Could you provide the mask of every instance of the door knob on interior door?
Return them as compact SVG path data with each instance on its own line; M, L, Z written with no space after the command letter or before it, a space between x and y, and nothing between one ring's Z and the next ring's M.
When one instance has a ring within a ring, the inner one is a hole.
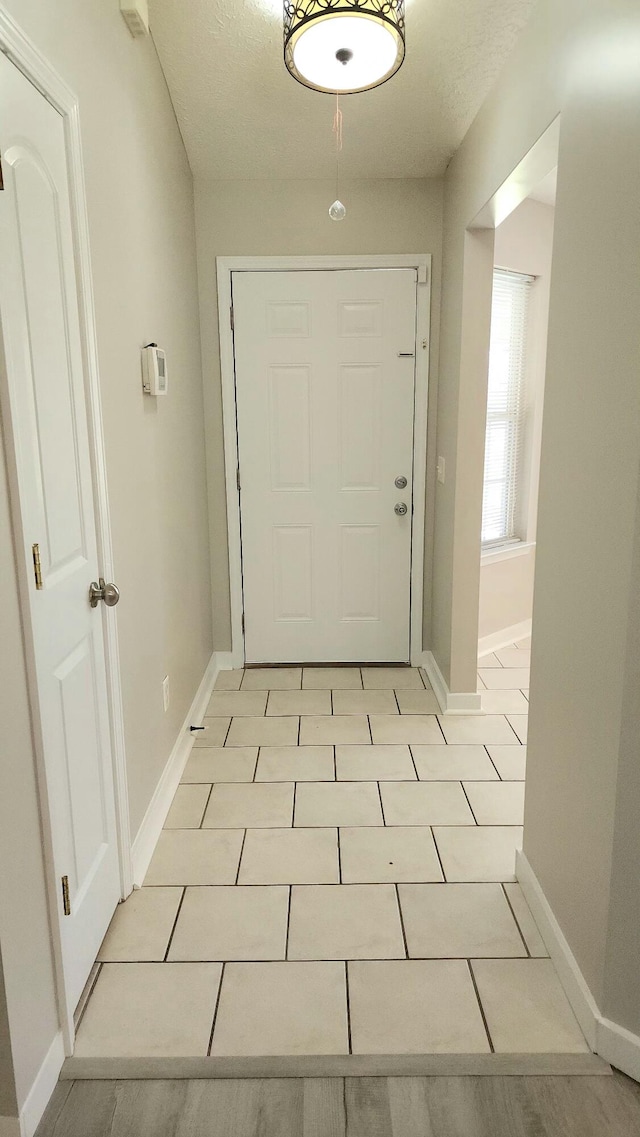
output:
M400 502L395 504L394 510L395 514L399 516L403 516L407 514L408 508L405 502Z
M104 578L100 577L98 583L92 582L89 587L89 600L91 608L96 608L101 599L109 608L115 606L118 602L120 598L119 588L113 583L105 583Z

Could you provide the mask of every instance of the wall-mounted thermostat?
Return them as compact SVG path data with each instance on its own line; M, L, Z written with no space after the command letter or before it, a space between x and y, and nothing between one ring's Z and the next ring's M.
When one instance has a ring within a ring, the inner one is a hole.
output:
M166 395L168 390L168 378L165 352L161 349L155 343L144 346L142 353L142 364L143 386L144 392L153 396Z

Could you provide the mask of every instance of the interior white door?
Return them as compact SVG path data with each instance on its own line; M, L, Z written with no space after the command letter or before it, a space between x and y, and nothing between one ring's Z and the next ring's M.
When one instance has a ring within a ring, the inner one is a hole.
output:
M16 542L28 568L27 652L37 696L32 707L45 770L46 809L49 815L62 942L62 961L68 1012L76 1006L120 893L101 606L92 611L88 599L89 584L99 577L83 359L63 118L11 62L0 54L0 152L5 184L0 196L0 314L4 355L2 392L7 442L10 451ZM36 589L32 545L39 544L43 587ZM62 876L68 877L71 914L64 915Z
M410 597L417 273L414 269L321 271L234 272L232 277L241 514L246 662L408 662L410 657ZM395 479L407 479L400 489Z

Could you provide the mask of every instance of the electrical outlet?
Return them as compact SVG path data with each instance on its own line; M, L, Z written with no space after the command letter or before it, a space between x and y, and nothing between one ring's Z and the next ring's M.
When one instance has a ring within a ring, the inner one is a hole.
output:
M437 479L439 483L444 484L445 482L445 457L439 456L437 460Z
M164 711L167 712L169 708L170 696L169 678L167 675L163 680L162 685L163 699Z

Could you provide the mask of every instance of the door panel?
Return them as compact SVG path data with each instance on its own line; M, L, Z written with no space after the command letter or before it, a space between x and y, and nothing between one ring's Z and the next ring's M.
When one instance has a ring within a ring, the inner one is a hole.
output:
M9 424L8 451L13 454L13 503L17 539L22 545L28 592L27 649L37 695L33 710L45 776L43 807L49 812L68 1012L74 1011L120 893L102 620L102 610L89 608L88 585L99 576L82 347L63 118L5 56L0 56L0 141L5 189L0 195L0 313L6 370L2 392L4 416ZM39 544L43 588L34 587L32 544ZM63 915L61 877L69 878L71 915Z
M415 352L416 274L414 269L297 272L236 272L232 274L239 462L241 471L241 512L246 661L250 662L401 662L409 660L411 537L415 360L398 354ZM407 502L407 515L398 518L393 507L398 499ZM407 477L407 489L399 492L393 483L398 475Z
M310 369L306 367L271 367L269 375L269 423L271 442L271 482L273 490L310 490L310 441L311 419L310 394Z
M345 621L365 620L380 621L380 526L343 526L341 530L340 587L340 609L341 619Z
M381 402L382 374L379 366L350 365L341 366L339 374L339 388L340 408L339 412L341 489L348 490L380 489L382 446L380 406Z
M310 526L287 526L274 528L274 578L276 586L276 596L274 606L274 616L277 621L290 620L312 620L313 566L312 530Z

